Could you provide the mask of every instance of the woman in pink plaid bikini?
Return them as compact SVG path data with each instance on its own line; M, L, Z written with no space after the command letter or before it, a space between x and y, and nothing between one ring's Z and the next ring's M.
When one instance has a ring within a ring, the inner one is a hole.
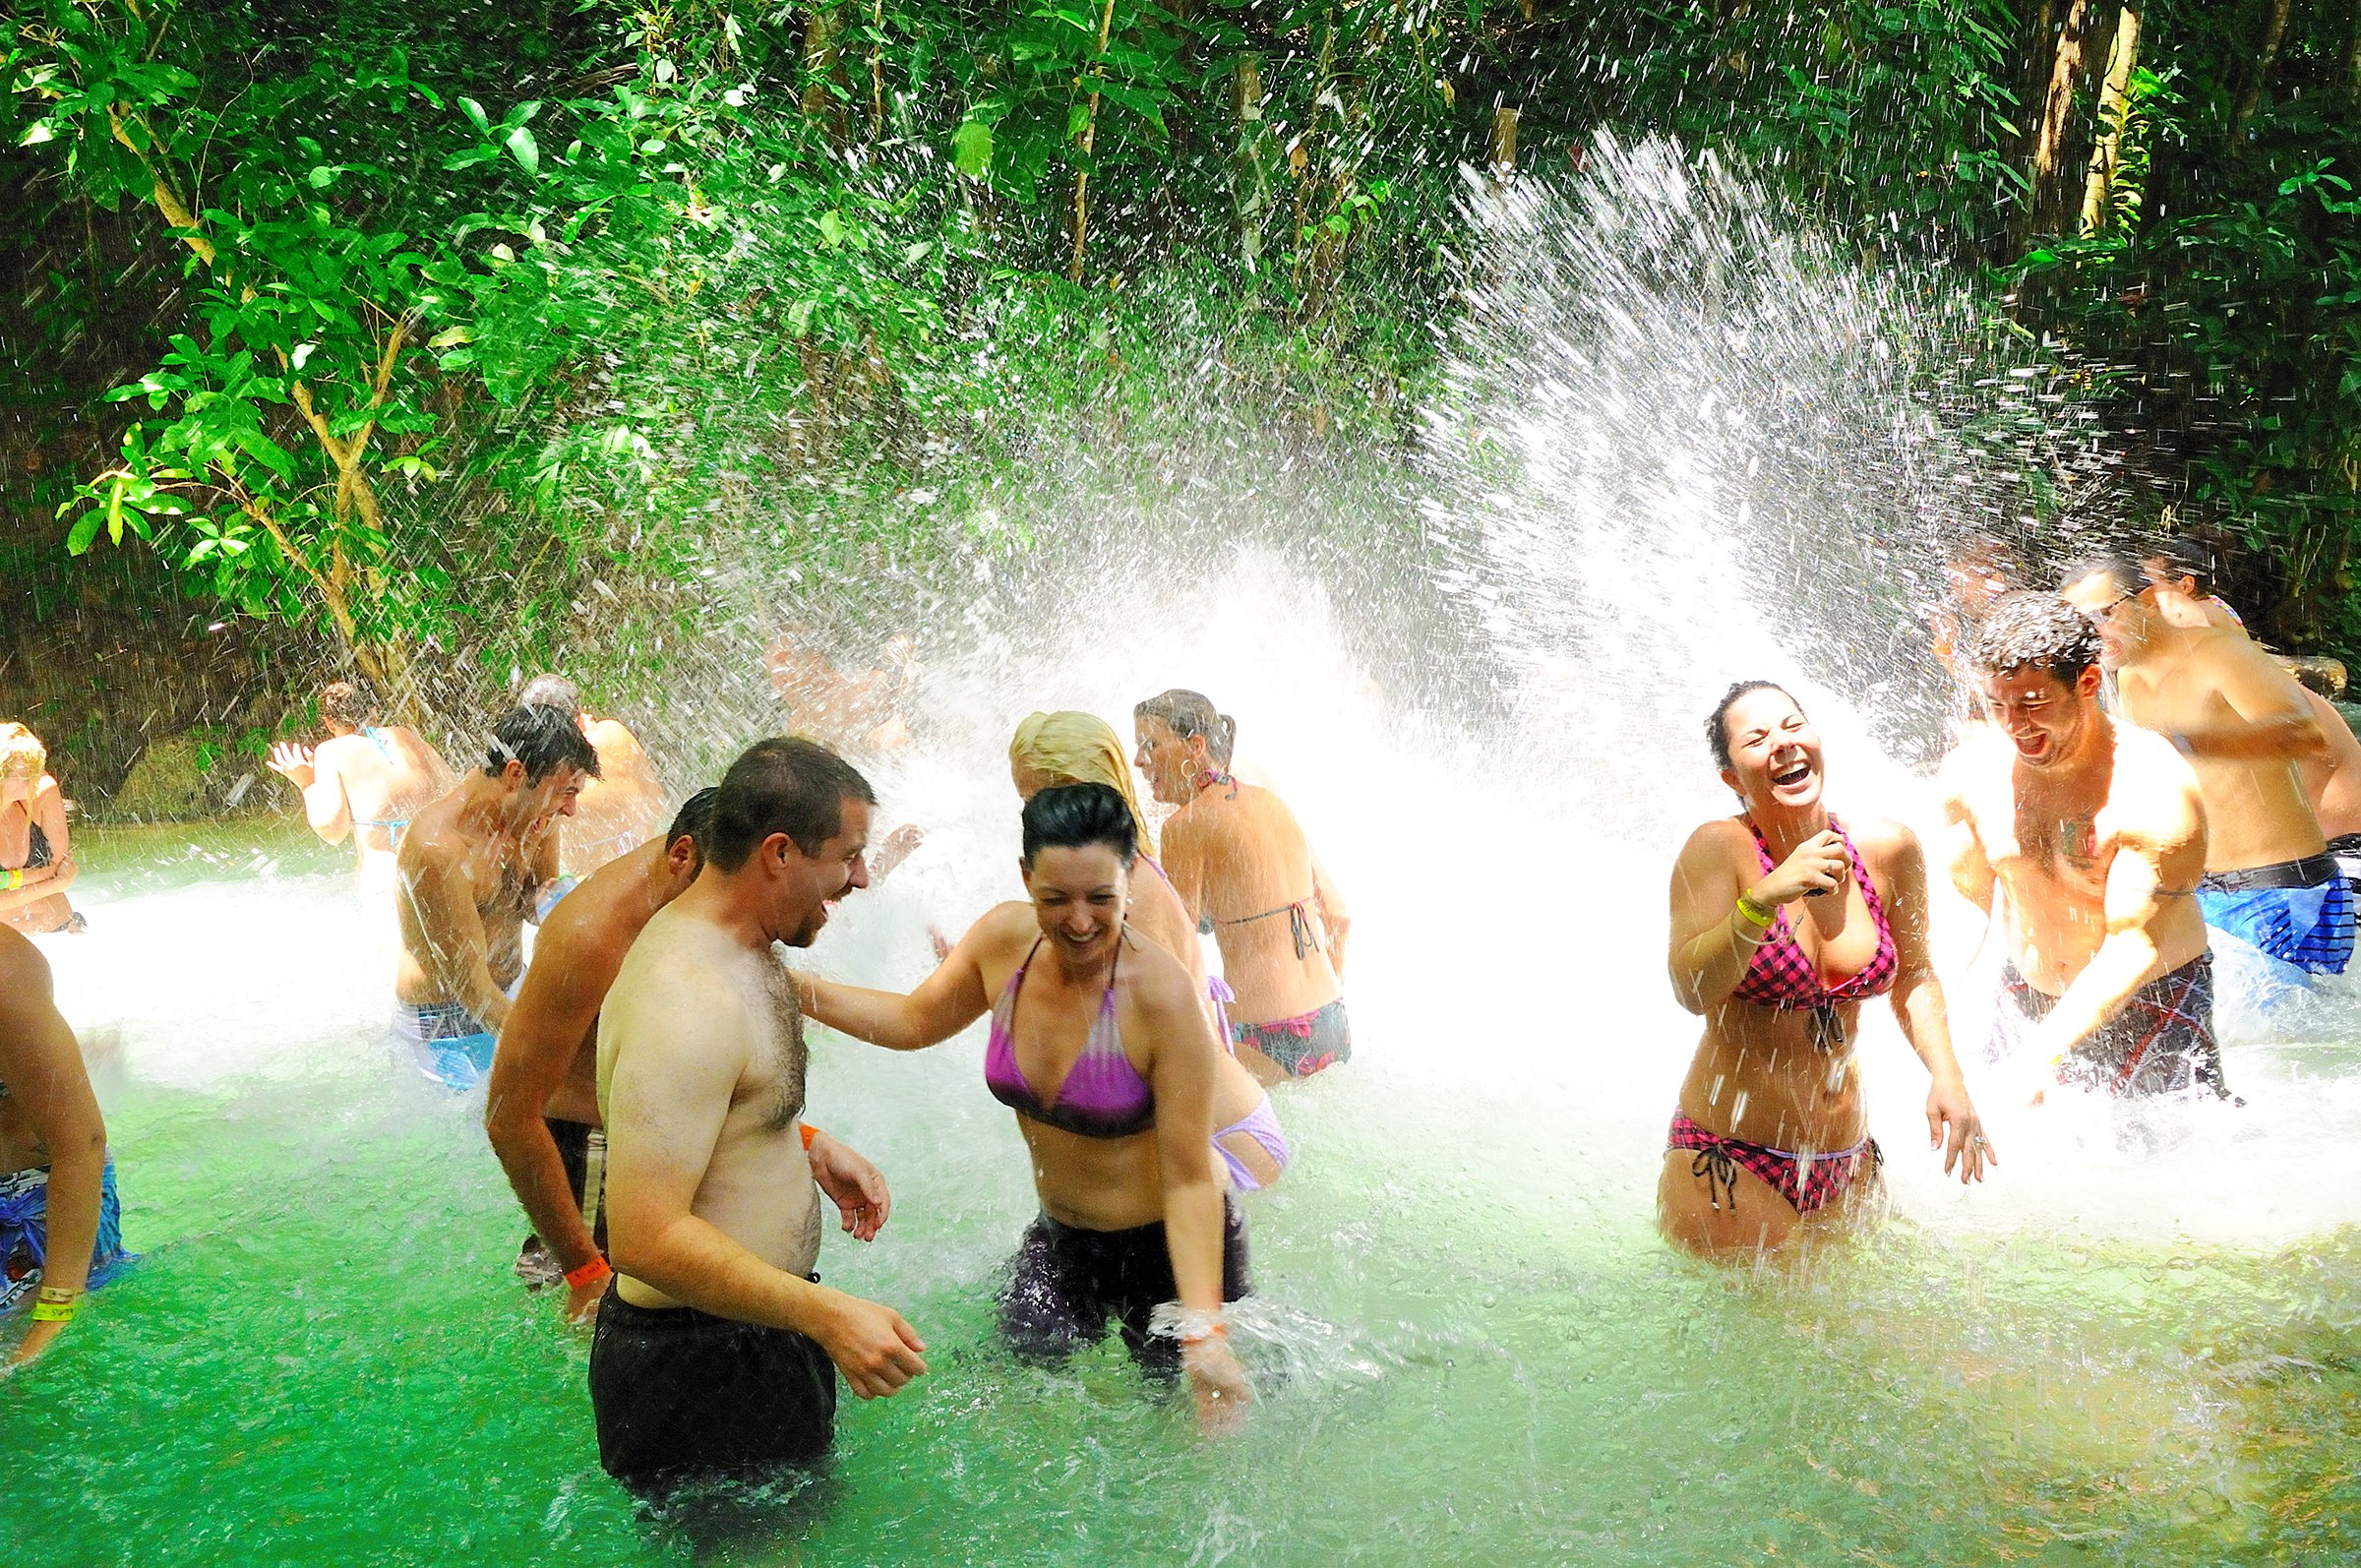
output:
M1685 844L1672 875L1669 970L1677 998L1707 1022L1671 1122L1659 1187L1659 1223L1670 1240L1704 1256L1728 1258L1778 1249L1791 1237L1848 1218L1879 1189L1880 1150L1868 1132L1852 1045L1863 1000L1889 995L1902 1030L1933 1077L1926 1108L1930 1137L1965 1183L1993 1160L1951 1047L1943 997L1929 954L1925 861L1916 837L1899 822L1866 818L1846 827L1825 809L1821 740L1791 694L1759 680L1733 685L1707 722L1709 746L1741 814L1702 824Z

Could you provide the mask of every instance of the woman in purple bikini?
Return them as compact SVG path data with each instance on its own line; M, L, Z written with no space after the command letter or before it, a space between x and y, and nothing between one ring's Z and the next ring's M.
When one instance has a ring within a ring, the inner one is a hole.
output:
M1024 1235L999 1300L1001 1328L1020 1353L1051 1359L1091 1345L1115 1323L1135 1359L1155 1374L1184 1370L1207 1427L1231 1425L1251 1394L1226 1341L1223 1305L1248 1293L1245 1226L1216 1175L1212 1102L1222 1055L1188 972L1165 950L1133 934L1124 921L1137 850L1133 818L1120 794L1101 783L1043 788L1024 806L1021 868L1030 900L999 905L968 931L934 974L906 996L798 976L805 1012L825 1025L893 1050L918 1050L951 1038L988 1011L992 1019L984 1069L988 1090L1014 1111L1031 1154L1041 1214Z
M1229 1018L1238 1058L1267 1084L1304 1078L1350 1058L1353 1044L1340 985L1350 919L1343 900L1285 803L1268 789L1239 782L1230 770L1237 726L1200 694L1176 688L1135 705L1136 763L1158 801L1179 807L1162 828L1162 863L1186 908L1215 938L1223 956L1224 977L1236 995Z
M1892 820L1841 823L1824 807L1821 739L1792 697L1777 685L1756 681L1733 685L1707 721L1708 740L1725 784L1739 797L1740 814L1703 823L1684 846L1671 877L1669 977L1681 1005L1706 1017L1706 1030L1681 1089L1659 1178L1659 1223L1669 1239L1702 1256L1725 1258L1761 1253L1852 1214L1879 1186L1880 1150L1868 1131L1852 1045L1863 1000L1889 995L1903 1032L1933 1076L1926 1107L1930 1140L1965 1183L1994 1162L1951 1047L1942 992L1930 962L1924 856L1913 833Z
M1198 929L1166 875L1144 847L1150 841L1146 821L1132 790L1128 757L1114 730L1092 714L1070 711L1030 714L1013 733L1008 753L1012 779L1021 802L1059 784L1096 782L1116 789L1131 813L1141 846L1136 862L1151 874L1134 877L1128 918L1134 931L1173 954L1188 970L1228 1047L1225 1003L1235 998L1220 979L1207 980ZM1233 1188L1250 1193L1274 1185L1288 1166L1292 1153L1265 1087L1231 1052L1219 1066L1215 1089L1215 1149L1226 1164Z

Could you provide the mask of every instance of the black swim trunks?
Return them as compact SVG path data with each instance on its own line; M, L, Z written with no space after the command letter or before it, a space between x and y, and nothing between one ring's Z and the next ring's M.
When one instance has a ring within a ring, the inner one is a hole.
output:
M2210 951L2140 988L2098 1030L2075 1047L2059 1070L2060 1082L2101 1089L2114 1096L2134 1098L2201 1089L2228 1099L2211 1023L2213 985ZM2055 1006L2059 998L2035 991L2011 964L2005 968L1995 1009L1991 1058L1997 1060L2013 1053Z
M1162 1222L1116 1232L1089 1231L1065 1226L1045 1216L1039 1216L1023 1236L999 1300L1000 1328L1020 1356L1053 1360L1099 1342L1113 1317L1132 1357L1150 1373L1166 1377L1179 1372L1180 1348L1177 1340L1148 1332L1155 1306L1176 1299L1178 1292ZM1224 1195L1223 1299L1230 1302L1250 1295L1245 1230L1237 1206Z
M835 1367L817 1342L796 1332L726 1319L692 1308L652 1309L632 1305L611 1289L601 1300L590 1357L588 1378L602 1467L619 1481L641 1494L661 1493L688 1482L718 1479L758 1480L818 1462L830 1445L838 1394Z

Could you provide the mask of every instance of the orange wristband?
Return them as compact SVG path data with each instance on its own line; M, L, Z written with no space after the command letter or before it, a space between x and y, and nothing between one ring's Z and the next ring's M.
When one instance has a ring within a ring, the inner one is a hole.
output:
M807 1122L802 1124L801 1133L803 1147L808 1152L816 1138L821 1131L815 1126Z
M595 1254L591 1260L578 1268L567 1272L564 1277L570 1288L580 1289L604 1282L612 1277L612 1268L603 1255Z
M1213 1337L1227 1337L1227 1323L1217 1321L1196 1332L1184 1335L1181 1344L1188 1346L1202 1343Z

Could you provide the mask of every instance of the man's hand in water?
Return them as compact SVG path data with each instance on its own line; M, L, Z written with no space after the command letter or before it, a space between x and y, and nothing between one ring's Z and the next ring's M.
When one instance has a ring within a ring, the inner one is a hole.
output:
M1211 1336L1183 1346L1182 1360L1195 1403L1200 1431L1207 1435L1229 1435L1241 1429L1253 1395L1244 1372L1223 1336Z
M1829 892L1842 887L1849 870L1849 857L1843 838L1831 828L1806 839L1788 858L1752 887L1752 896L1765 904L1784 905L1811 894Z
M859 1399L888 1397L928 1370L921 1355L926 1347L913 1328L889 1307L821 1287L832 1299L822 1324L812 1334L831 1357Z
M589 1323L594 1320L600 1303L608 1288L609 1280L603 1279L594 1284L582 1286L570 1286L565 1317L569 1323L578 1325Z
M1930 1133L1930 1148L1942 1147L1944 1154L1944 1172L1948 1176L1957 1167L1962 1183L1983 1179L1985 1165L1998 1165L1997 1154L1989 1145L1964 1083L1955 1076L1947 1081L1938 1077L1931 1089L1925 1106Z
M840 1210L842 1229L864 1242L872 1240L886 1222L891 1204L884 1176L870 1161L839 1141L817 1129L808 1155L815 1180Z
M309 789L316 779L315 754L311 749L292 742L282 742L274 744L265 765L286 778L300 789Z

